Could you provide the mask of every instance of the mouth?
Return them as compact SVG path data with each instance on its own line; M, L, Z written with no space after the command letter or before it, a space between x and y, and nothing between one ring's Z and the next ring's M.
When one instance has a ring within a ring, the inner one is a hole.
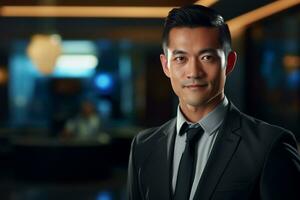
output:
M191 85L187 85L184 87L191 89L199 89L207 87L207 84L200 84L202 85L198 84L189 84Z

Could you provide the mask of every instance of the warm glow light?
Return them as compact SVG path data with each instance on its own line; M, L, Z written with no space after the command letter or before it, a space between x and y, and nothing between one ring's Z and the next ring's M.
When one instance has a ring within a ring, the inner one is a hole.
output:
M78 6L3 6L0 10L0 16L9 17L105 17L118 18L122 17L133 18L162 18L166 17L168 13L173 7L125 7L127 6L122 7L104 6L84 6L86 7Z
M284 56L283 60L283 64L288 71L292 71L298 69L300 69L300 56L294 55L288 55Z
M2 6L0 9L0 16L7 17L101 17L120 18L124 17L129 18L165 18L173 7L144 7L124 6L120 7L114 6L61 6ZM219 0L201 0L194 3L206 6L211 6Z
M6 84L8 79L8 74L6 69L1 67L0 68L0 85Z
M244 29L249 25L255 22L271 15L294 6L300 4L300 0L278 0L274 2L267 5L254 10L242 15L228 21L227 22L228 25L233 36L233 37L238 34L236 33Z
M209 7L216 3L217 2L219 1L217 0L200 0L194 3L200 5L201 5Z
M61 40L59 35L49 35L37 34L32 37L30 42L27 48L27 53L31 60L42 74L48 75L52 73L57 59L61 52L61 43L60 45Z

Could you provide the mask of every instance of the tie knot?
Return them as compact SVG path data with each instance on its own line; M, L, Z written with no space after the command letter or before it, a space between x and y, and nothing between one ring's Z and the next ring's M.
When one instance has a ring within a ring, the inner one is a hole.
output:
M198 140L202 135L204 131L202 127L198 124L198 126L192 126L188 128L186 132L187 136L186 135L187 141L188 142L194 142Z
M204 132L204 131L200 124L196 123L198 124L189 125L186 123L184 123L182 127L180 132L181 134L181 135L185 133L186 133L186 142L194 142L198 140L202 135Z

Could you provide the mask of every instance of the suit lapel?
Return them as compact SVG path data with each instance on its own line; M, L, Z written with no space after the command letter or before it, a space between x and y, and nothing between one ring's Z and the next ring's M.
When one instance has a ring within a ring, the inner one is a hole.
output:
M240 128L240 114L238 110L230 103L229 110L222 126L221 127L213 149L204 170L196 191L194 198L194 200L199 200L197 199L205 200L209 199L214 191L223 173L231 159L239 143L240 139L240 135L236 134L235 131Z
M152 144L152 151L149 156L144 165L144 170L142 179L145 180L146 192L146 199L164 199L166 200L171 199L171 179L172 175L171 171L173 155L175 130L176 120L174 119L160 129L161 134L159 138Z

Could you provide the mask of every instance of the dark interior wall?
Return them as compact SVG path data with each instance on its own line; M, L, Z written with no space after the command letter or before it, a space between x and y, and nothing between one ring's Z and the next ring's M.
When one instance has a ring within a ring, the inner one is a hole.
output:
M147 126L157 126L165 122L174 117L173 104L173 97L174 99L173 92L169 79L164 75L161 65L159 57L160 47L152 50L148 52L145 59L146 63L146 84L147 82L146 91L146 122Z
M255 24L246 32L246 72L246 80L245 84L246 96L245 100L247 113L270 123L278 125L290 130L295 134L299 141L300 135L299 122L300 104L300 79L299 62L286 62L286 58L291 57L299 60L300 50L299 42L300 28L300 20L299 9L292 9L290 12L273 16L273 17Z

